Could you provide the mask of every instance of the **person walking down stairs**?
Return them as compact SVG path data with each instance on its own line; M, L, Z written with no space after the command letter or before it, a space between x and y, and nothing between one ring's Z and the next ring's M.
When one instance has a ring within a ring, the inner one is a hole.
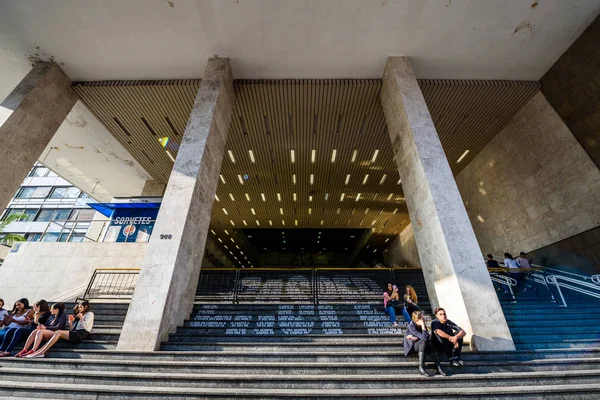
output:
M430 342L431 337L424 320L422 311L414 311L412 315L412 321L407 328L403 344L405 357L409 356L413 351L418 353L418 370L421 375L429 377L433 376L425 370L426 357L429 355L434 359L437 370L441 376L448 376L442 368L438 356Z

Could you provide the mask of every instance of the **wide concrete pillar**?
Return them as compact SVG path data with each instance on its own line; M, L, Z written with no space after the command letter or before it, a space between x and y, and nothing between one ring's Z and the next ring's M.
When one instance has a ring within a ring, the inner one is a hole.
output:
M2 107L13 111L0 128L0 211L5 208L28 173L56 132L77 100L77 96L71 88L72 81L60 68L56 63L41 63L36 65L0 105Z
M381 99L392 144L402 183L419 255L429 294L435 304L445 308L450 318L466 330L471 347L483 351L515 350L513 341L486 267L461 197L408 57L389 57L383 75Z
M227 59L214 58L209 60L188 122L147 249L140 274L117 346L117 350L153 351L188 317L192 310L215 195L235 97L232 73Z

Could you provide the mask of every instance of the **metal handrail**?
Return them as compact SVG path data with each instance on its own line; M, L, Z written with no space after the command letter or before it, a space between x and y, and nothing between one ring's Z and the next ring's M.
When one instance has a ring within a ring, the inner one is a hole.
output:
M93 289L95 284L99 282L99 277L103 275L113 275L108 283L100 282L105 286L101 286L98 290L102 298L122 298L133 295L133 290L130 289L135 286L133 279L128 280L125 282L117 277L121 276L128 275L139 275L140 269L138 268L100 268L95 270L84 293L83 298L87 299L93 297L94 293Z
M512 288L512 287L517 285L517 281L513 278L493 272L491 272L490 275L491 280L507 286L508 286L509 292L514 302L515 299L514 292Z
M600 287L593 283L590 283L575 279L559 275L547 275L546 278L547 282L555 285L563 303L562 306L567 308L567 304L561 289L561 287L565 288L600 299ZM583 288L572 285L578 285L593 290L587 290ZM560 281L565 281L562 283L558 282Z
M592 280L593 282L593 278L589 276L561 270L559 269L548 267L543 266L535 264L530 264L534 267L541 269L545 271L553 271L562 274L571 275L584 280Z

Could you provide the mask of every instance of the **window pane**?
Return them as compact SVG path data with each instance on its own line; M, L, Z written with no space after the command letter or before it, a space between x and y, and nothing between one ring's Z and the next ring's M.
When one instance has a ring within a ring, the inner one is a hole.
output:
M10 208L6 213L3 219L5 219L12 215L20 214L24 213L25 209L15 208Z
M72 188L69 188L66 194L66 197L69 198L77 198L80 196L81 190L75 187L70 187Z
M80 211L77 217L78 222L79 221L89 221L93 220L95 214L95 210L91 209L80 209Z
M32 196L35 191L36 187L23 187L19 192L16 197L19 198L28 198L32 197Z
M30 172L29 176L32 177L45 177L49 170L45 167L36 167Z
M57 209L53 218L53 220L67 220L71 211L71 209Z
M45 233L41 239L42 242L57 242L59 238L59 233Z
M20 221L33 221L36 215L37 215L38 209L25 209L23 213L24 215L25 216L21 218Z
M53 188L49 187L35 187L35 189L33 193L30 197L35 198L46 198L50 192L50 190Z
M53 209L41 209L36 219L36 221L50 221L53 215L55 210Z
M83 242L84 240L85 235L81 233L73 233L70 238L69 241L70 242Z
M41 233L29 233L31 234L27 234L26 237L27 241L34 242L39 242L42 235Z
M64 187L55 187L52 191L50 198L64 198L68 190L68 188Z
M52 171L50 170L49 170L46 176L49 177L58 177L58 175Z
M62 233L62 235L61 233L58 241L61 242L66 242L69 237L69 233Z

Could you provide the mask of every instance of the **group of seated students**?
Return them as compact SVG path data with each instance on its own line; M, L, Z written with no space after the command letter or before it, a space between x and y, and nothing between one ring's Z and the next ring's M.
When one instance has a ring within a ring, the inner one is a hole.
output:
M421 310L418 306L418 299L415 291L413 287L409 285L406 286L402 301L400 300L397 286L388 282L387 289L383 294L385 313L389 316L390 320L394 327L398 327L398 324L396 320L396 308L400 308L404 318L408 323L411 319L410 315L411 315L413 311Z
M457 367L463 366L464 362L460 358L463 341L466 332L456 324L447 318L446 310L438 306L434 312L436 319L431 322L431 334L425 324L424 315L418 305L418 300L413 286L407 285L403 298L403 302L399 302L398 287L389 283L387 289L383 294L385 312L389 317L394 327L398 326L396 319L396 308L402 307L401 311L408 324L403 344L404 354L408 356L416 352L418 356L418 370L421 375L429 377L433 376L425 368L426 357L430 355L435 364L438 373L443 376L447 375L442 368L437 352L445 353L450 365Z
M19 343L22 338L28 336L24 348L14 357L35 358L42 358L55 343L61 339L74 343L78 343L87 338L92 330L95 315L90 310L90 305L88 301L81 301L76 304L73 310L73 315L66 316L64 303L56 303L49 307L48 302L44 300L37 301L30 309L28 299L22 298L15 303L11 312L4 309L4 301L0 299L0 349L0 357L6 357L11 356L14 349ZM40 348L43 341L48 342Z

